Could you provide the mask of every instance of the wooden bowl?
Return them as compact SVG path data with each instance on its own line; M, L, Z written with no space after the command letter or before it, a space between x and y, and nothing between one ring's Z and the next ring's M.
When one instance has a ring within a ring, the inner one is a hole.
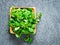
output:
M34 11L35 19L36 17L36 8L34 7L29 7L28 8L32 8L33 13ZM12 27L10 27L10 32L11 34L15 34L12 29ZM10 8L10 19L12 14L11 11L12 13L12 8ZM36 32L36 27L34 30L34 35ZM27 8L27 7L20 7L23 8ZM17 6L16 8L18 8Z

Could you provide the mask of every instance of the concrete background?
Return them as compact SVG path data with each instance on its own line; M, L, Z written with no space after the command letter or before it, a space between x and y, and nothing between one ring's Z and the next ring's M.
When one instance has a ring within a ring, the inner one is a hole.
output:
M0 45L60 45L60 0L0 0ZM13 36L8 33L9 27L8 26L9 16L8 11L9 13L9 8L12 6L25 7L36 7L36 11L38 12L41 11L43 15L41 21L41 23L40 21L38 25L37 23L37 32L32 43L30 44L31 43L26 43L18 39L17 39Z

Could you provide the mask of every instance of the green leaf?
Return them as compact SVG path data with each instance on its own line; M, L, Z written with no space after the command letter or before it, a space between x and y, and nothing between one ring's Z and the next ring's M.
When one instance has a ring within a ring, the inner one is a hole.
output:
M8 26L13 27L13 23L9 22L8 21Z
M21 39L22 33L18 34L15 34L15 36L19 39L20 37Z
M23 34L27 34L30 33L26 30L22 30L22 31Z
M36 26L36 24L34 24L33 23L32 28L35 28Z
M32 24L30 23L28 23L28 26L32 26Z
M33 19L31 18L29 18L29 22L33 22Z
M25 27L25 24L22 20L20 23L22 27Z
M29 28L30 33L31 32L34 32L33 28Z
M10 20L10 21L14 21L11 17Z
M24 41L27 42L29 41L29 38L24 38Z
M28 37L23 39L25 40L23 41L28 42L32 43L30 42L32 42L32 38Z
M31 13L32 12L32 8L27 8L27 11L28 9Z
M38 14L38 18L41 18L42 14L40 11Z
M14 23L15 26L20 26L20 25L16 20Z
M20 38L20 35L16 34L14 35L18 38Z
M36 20L37 22L37 23L41 20L42 14L43 13L39 12Z
M16 31L21 27L15 27L15 31Z
M42 15L41 11L39 14L38 12L37 21L38 23L41 19Z
M29 38L29 42L31 43L32 42L32 38Z

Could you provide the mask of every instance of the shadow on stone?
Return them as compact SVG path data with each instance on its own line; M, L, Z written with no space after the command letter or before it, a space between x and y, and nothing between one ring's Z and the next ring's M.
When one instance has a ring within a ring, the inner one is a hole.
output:
M26 43L27 43L27 42L24 42L24 37L25 39L26 35L24 35L19 39L14 36L15 35L10 34L9 40L11 40L11 42L15 45L20 45L18 44L22 45ZM34 41L34 36L30 35L30 36ZM29 43L27 44L32 44L30 43L28 42ZM32 42L33 44L33 41Z
M9 40L15 45L20 45L24 44L24 42L22 38L20 39L16 38L15 36L10 34Z

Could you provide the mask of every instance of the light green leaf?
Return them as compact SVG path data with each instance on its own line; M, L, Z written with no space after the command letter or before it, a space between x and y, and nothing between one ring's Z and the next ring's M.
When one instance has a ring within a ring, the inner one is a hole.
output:
M16 31L21 27L15 27L15 31Z
M33 32L35 31L31 28L29 28L30 33L31 32Z
M14 35L18 38L19 38L21 37L17 34Z

